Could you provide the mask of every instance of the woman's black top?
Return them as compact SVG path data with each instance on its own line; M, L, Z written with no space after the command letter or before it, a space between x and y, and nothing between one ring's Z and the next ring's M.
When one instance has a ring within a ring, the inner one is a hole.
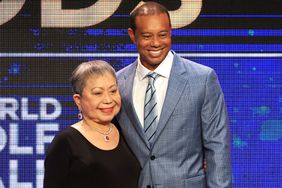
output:
M96 147L87 140L79 131L72 127L68 127L56 135L54 139L48 148L45 161L45 165L44 188L138 188L138 180L140 169L140 165L126 143L121 133L118 145L114 150L102 150Z

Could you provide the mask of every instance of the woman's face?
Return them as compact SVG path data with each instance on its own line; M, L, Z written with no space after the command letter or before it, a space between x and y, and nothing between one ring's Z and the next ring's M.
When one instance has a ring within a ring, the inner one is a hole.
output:
M119 92L117 83L115 78L110 73L106 73L100 76L91 76L87 79L85 83L86 83L81 95L77 94L73 95L73 97L77 105L82 112L84 119L88 119L100 124L108 124L113 118L120 110L121 104L121 98Z

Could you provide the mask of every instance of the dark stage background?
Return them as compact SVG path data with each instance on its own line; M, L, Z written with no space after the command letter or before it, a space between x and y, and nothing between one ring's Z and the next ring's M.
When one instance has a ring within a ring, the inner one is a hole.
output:
M111 63L116 70L120 69L134 61L137 56L136 49L127 35L128 19L128 13L140 2L131 0L117 1L101 0L0 0L0 188L41 188L44 170L43 166L46 148L56 133L64 128L77 121L77 110L72 100L69 79L72 70L81 62L96 59L103 59ZM173 50L184 57L215 69L219 77L225 96L230 117L230 124L232 137L233 188L275 188L282 187L282 46L282 0L164 0L160 2L171 11L173 28Z

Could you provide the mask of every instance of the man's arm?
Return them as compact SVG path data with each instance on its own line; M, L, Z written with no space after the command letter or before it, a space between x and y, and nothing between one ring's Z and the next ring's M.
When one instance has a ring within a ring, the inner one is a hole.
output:
M204 153L207 165L206 170L207 186L211 188L228 188L232 187L231 157L230 154L230 136L228 116L227 110L225 105L224 96L219 83L216 74L212 69L208 75L206 81L206 89L205 100L201 110L202 126L202 130L204 149Z

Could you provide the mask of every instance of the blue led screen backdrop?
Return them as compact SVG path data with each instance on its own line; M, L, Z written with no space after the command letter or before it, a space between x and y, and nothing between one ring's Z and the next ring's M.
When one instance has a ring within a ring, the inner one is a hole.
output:
M69 82L69 78L73 69L81 62L96 59L103 59L111 63L117 71L130 63L137 58L136 47L131 42L127 34L128 22L128 15L141 1L123 0L112 1L102 0L0 0L0 188L42 188L44 169L44 160L46 148L57 132L77 121L77 109L72 100L72 94ZM173 0L159 1L170 10L174 29L172 35L173 44L172 49L182 56L215 69L217 73L225 95L230 118L230 124L232 137L233 188L277 188L282 187L282 29L282 1L278 0Z

